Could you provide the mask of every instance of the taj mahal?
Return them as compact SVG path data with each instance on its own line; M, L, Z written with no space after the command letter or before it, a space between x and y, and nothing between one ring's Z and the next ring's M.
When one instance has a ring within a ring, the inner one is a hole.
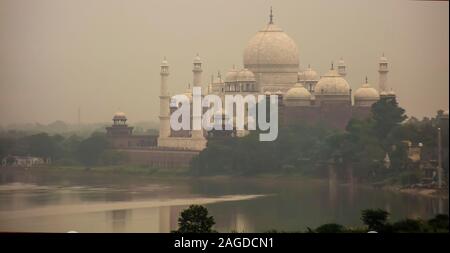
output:
M220 71L207 82L203 82L202 71L202 60L198 54L193 58L193 78L192 85L183 93L192 101L192 87L205 87L208 94L214 94L223 97L227 95L240 94L244 96L249 94L266 96L277 95L279 103L279 125L284 126L291 126L299 123L316 124L321 124L331 128L344 129L351 118L364 118L369 116L371 112L371 106L381 98L395 98L395 94L388 84L389 61L383 54L379 59L378 68L379 78L377 87L369 84L367 79L354 93L346 79L347 67L342 57L336 64L332 63L329 70L322 74L319 73L310 66L304 69L300 68L299 52L296 42L276 24L271 9L268 23L250 39L245 47L243 55L243 68L239 69L234 66L222 75ZM153 152L164 150L174 152L181 151L186 152L191 151L197 153L207 147L207 141L211 134L203 130L185 130L175 131L171 129L169 121L171 113L178 106L172 103L169 91L170 79L169 62L165 58L160 65L160 95L159 136L133 137L131 129L125 124L126 116L120 112L114 116L114 125L107 130L114 143L120 143L117 148L132 150L136 148ZM249 132L233 133L233 136L243 136ZM166 155L166 159L173 159L172 155ZM121 123L115 124L119 118ZM126 131L114 129L123 129L127 127Z

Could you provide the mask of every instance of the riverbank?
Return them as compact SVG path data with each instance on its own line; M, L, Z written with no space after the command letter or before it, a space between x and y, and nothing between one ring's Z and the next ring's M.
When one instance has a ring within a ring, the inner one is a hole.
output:
M217 175L203 176L193 175L188 168L171 168L171 169L142 166L123 165L107 166L98 166L87 168L83 166L59 166L53 165L52 166L25 168L21 167L1 167L0 171L27 174L35 173L53 175L72 175L88 173L94 175L105 175L117 177L125 176L135 178L162 179L171 179L175 180L192 179L202 179L210 181L243 178L251 180L275 181L280 180L292 180L307 179L312 182L321 183L327 183L328 179L315 177L308 175L295 173L283 174L284 173L277 174L273 173L267 174L261 174L249 176ZM449 195L448 189L442 190L430 188L407 188L404 186L396 184L377 184L359 183L357 187L362 188L383 190L418 196L434 198L436 197L448 199ZM346 182L342 182L337 185L348 185Z

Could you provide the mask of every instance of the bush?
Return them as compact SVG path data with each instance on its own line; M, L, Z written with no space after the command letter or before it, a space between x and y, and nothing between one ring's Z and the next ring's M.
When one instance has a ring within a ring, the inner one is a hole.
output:
M208 209L200 205L191 205L188 209L184 210L180 215L178 221L179 229L174 232L183 233L209 233L216 232L212 228L215 223L213 216L208 216Z
M387 219L389 215L390 214L386 211L381 209L365 209L367 210L362 210L362 215L361 220L362 220L364 224L368 226L369 230L372 230L380 232L385 230L385 227L387 223Z
M399 233L414 233L427 232L426 224L421 220L411 219L406 219L393 223L395 224L392 224L393 231Z
M445 214L439 214L435 216L435 218L429 220L428 223L429 227L435 232L442 231L447 231L448 233L449 227L449 215Z
M315 232L320 233L342 233L346 231L345 227L339 224L331 223L327 224L322 225L315 229Z

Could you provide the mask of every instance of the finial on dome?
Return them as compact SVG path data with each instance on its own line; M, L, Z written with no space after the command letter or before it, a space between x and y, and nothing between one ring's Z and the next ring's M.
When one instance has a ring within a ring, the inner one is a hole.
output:
M365 79L365 83L368 83L368 79L366 75Z
M311 68L310 65L311 64L308 64L308 68Z
M269 19L270 17L269 24L273 24L273 16L272 5L270 8L270 14Z
M331 70L334 70L334 62L332 60L331 65Z
M219 79L221 78L221 74L220 70L218 70L218 74L217 75Z

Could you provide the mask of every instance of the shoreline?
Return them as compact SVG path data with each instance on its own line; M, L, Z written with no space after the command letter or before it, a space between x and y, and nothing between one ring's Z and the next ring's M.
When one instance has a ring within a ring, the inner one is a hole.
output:
M297 174L262 174L249 176L241 175L223 175L197 176L189 173L189 168L168 169L158 168L151 168L143 166L120 165L116 166L98 166L87 169L82 166L52 166L25 168L23 167L0 167L0 172L13 173L17 172L22 173L66 173L70 174L77 173L90 173L98 175L105 174L116 176L144 177L151 179L165 179L169 178L175 180L185 179L214 180L241 178L253 180L260 180L281 178L294 180L301 179L324 182L329 181L325 178L320 178ZM449 199L449 194L448 189L441 190L434 188L409 188L399 185L384 185L380 187L375 187L371 184L363 183L358 183L357 187L369 188L394 192L399 193L432 198L440 198ZM342 186L349 185L345 181L337 183Z

